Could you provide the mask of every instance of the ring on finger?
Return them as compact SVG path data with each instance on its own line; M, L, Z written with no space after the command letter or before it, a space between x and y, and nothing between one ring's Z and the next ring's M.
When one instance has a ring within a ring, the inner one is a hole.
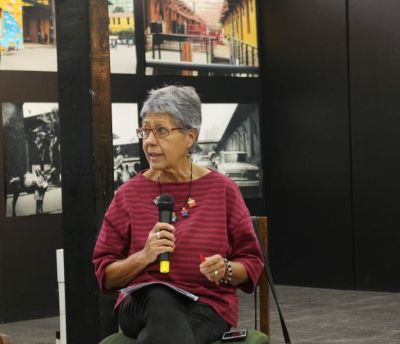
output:
M216 270L214 272L214 276L217 277L219 272L220 271Z
M158 240L159 238L160 240L160 234L159 230L156 234Z

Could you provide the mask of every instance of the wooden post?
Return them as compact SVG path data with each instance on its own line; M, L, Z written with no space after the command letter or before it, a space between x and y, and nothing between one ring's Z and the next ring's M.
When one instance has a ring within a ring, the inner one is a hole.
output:
M183 42L182 44L181 57L181 61L186 61L191 62L193 57L192 54L192 47L190 42ZM191 71L183 70L182 73L183 76L191 76L193 72Z
M67 335L68 343L83 344L99 342L102 323L99 314L99 293L92 262L92 253L98 230L105 210L113 194L113 175L110 91L110 76L108 34L108 10L106 1L86 0L56 1L58 30L58 65L59 97L62 167L63 195L63 218Z
M262 288L260 288L260 305L264 305L260 310L260 330L265 333L269 336L269 286L267 277L265 271L263 271L260 277L260 285L265 286ZM266 255L268 255L268 234L267 217L261 217L257 220L259 221L259 226L260 242L264 245L261 248Z

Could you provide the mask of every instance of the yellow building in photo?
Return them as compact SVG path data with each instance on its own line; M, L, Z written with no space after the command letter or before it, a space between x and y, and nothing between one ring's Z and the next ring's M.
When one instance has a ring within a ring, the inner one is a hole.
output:
M257 35L256 6L256 0L224 0L221 18L221 21L223 25L225 38L239 40L251 46L256 47L258 46Z
M257 31L256 8L256 0L224 0L220 19L223 26L224 37L230 42L232 58L237 65L258 66L258 48Z
M115 13L109 13L109 28L110 34L116 34L127 31L134 31L134 14L132 13L122 12L119 12Z

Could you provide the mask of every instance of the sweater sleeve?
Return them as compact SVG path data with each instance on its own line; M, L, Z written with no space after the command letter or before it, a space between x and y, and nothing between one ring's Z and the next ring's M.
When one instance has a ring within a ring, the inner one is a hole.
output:
M127 257L129 253L130 241L130 218L124 207L122 187L117 192L106 213L93 251L93 260L96 276L100 287L104 292L104 276L106 267L115 261L123 259Z
M248 281L237 286L247 293L253 292L263 268L263 256L252 222L250 214L247 208L237 185L235 184L228 188L227 208L228 238L229 236L230 252L228 258L230 260L241 263L246 269L249 277Z

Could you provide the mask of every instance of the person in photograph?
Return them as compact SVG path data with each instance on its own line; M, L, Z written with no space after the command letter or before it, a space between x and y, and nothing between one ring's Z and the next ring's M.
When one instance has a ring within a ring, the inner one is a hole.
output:
M249 213L237 185L228 177L194 163L190 154L195 151L201 124L201 102L194 88L183 86L168 86L151 91L141 111L142 127L137 129L137 134L142 143L144 152L149 164L149 169L142 171L119 188L105 215L93 253L93 262L100 287L105 291L114 291L131 285L139 288L131 293L121 292L115 306L119 326L125 335L136 339L137 344L151 343L156 344L207 344L220 338L223 333L237 324L238 312L237 288L249 293L253 291L263 267L262 253L257 240ZM158 200L166 197L167 192L174 200L172 212L172 223L159 222ZM167 263L160 264L158 258L161 253L170 253L170 270ZM179 288L198 297L197 302L173 288Z
M124 167L120 166L119 167L114 173L114 190L116 190L124 183L123 178L123 168Z
M128 164L125 164L122 174L122 181L125 182L129 180L132 176L132 174L130 170L129 171L129 167Z
M124 155L123 157L121 146L116 146L115 150L114 165L114 169L116 170L122 167L124 158Z
M50 45L53 45L54 43L54 29L52 25L50 28Z
M123 183L123 176L124 168L123 170L124 155L123 157L121 146L116 146L115 150L114 159L114 188L115 190L119 188Z
M32 142L36 150L40 165L40 168L43 172L45 163L50 163L50 169L58 167L59 153L58 124L59 126L57 115L52 112L39 116L40 124L31 129Z
M35 186L34 199L36 203L36 214L43 214L43 207L44 197L48 187L48 182L47 184L46 176L43 171L42 171L38 169L35 172Z
M17 216L16 211L16 206L21 190L21 177L17 176L13 177L12 177L9 182L9 190L12 194L13 195L12 204L12 215L13 217Z

